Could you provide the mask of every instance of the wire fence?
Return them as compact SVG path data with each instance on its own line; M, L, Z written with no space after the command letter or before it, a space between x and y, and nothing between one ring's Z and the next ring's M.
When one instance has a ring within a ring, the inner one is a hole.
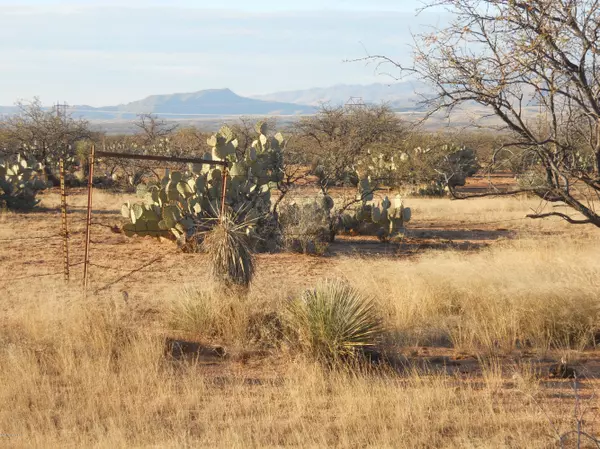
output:
M0 244L4 246L13 244L20 245L25 241L48 242L52 244L62 240L63 244L61 248L56 244L57 254L62 248L63 262L60 270L59 263L50 267L51 271L0 279L0 283L40 278L45 278L63 275L65 281L80 282L86 291L88 271L92 267L96 273L98 270L111 279L102 282L101 286L95 285L93 291L96 293L104 291L134 275L143 271L147 273L163 273L164 270L150 269L163 260L167 254L160 255L133 267L129 266L122 266L122 259L115 265L108 264L104 261L112 259L105 256L101 264L90 257L90 248L102 245L114 245L106 237L106 229L115 234L122 234L119 224L103 222L97 218L93 218L92 186L93 173L90 169L90 181L88 187L88 209L69 209L68 194L64 186L64 170L61 170L61 219L55 223L56 232L4 238L0 238ZM507 219L464 223L467 227L493 225L521 221L526 219L526 217ZM72 269L83 266L83 276L71 276ZM206 161L201 159L187 158L185 162L206 163L214 164L216 161ZM314 235L288 233L288 237L314 237ZM176 158L157 157L159 161L180 161ZM100 228L104 230L101 238L92 238ZM127 158L140 158L136 155L126 154L120 156ZM120 157L114 153L97 152L112 157ZM88 216L82 217L73 215L85 211ZM90 161L93 168L94 154L93 147ZM94 276L94 281L98 283L100 276ZM224 203L225 186L222 191ZM147 156L142 156L147 159L157 158ZM112 246L109 251L115 251ZM41 261L46 265L46 261Z
M164 271L150 268L162 261L167 254L152 258L134 267L127 267L96 262L92 260L88 260L88 266L96 271L100 270L111 279L92 289L94 293L105 291L135 274L143 271L147 273L160 273ZM68 265L69 271L73 274L72 269L82 267L86 261L83 252L85 230L79 229L77 230L69 231L66 237L71 259ZM22 237L0 238L0 243L4 246L14 243L21 246L24 241L38 241L57 242L65 239L60 228L60 224L57 219L56 227L57 231L53 234L47 233ZM52 266L54 270L48 272L12 277L0 281L11 282L32 279L47 278L64 275L64 269L57 260ZM469 221L463 224L469 227L478 226L485 226L518 222L526 220L526 217L520 218L475 222ZM90 223L92 229L105 229L117 234L121 234L120 226L95 220ZM88 243L94 248L100 245L107 245L112 247L114 243L106 239L100 238L91 238ZM81 225L85 223L87 219L70 217L68 226ZM78 270L77 276L71 276L71 282L82 282L81 272ZM287 234L292 237L309 237L305 234ZM56 252L60 253L60 247L56 245Z
M1 238L0 243L3 247L12 249L11 242L20 247L26 241L47 242L56 242L65 241L70 251L70 260L67 266L61 264L59 258L62 254L63 250L62 246L56 245L46 249L46 255L55 248L56 253L52 255L52 260L40 260L39 254L35 262L42 262L45 267L51 271L38 273L0 278L0 284L18 281L65 276L65 268L69 271L70 283L82 283L82 274L78 269L76 276L73 269L82 267L85 263L85 256L83 252L84 242L83 238L86 234L85 230L69 231L66 236L62 233L61 224L57 219L56 225L57 231L53 234L38 234L26 237L19 237ZM116 266L88 261L88 265L96 270L101 270L113 278L94 290L95 293L106 290L110 287L124 280L128 277L143 270L149 273L160 273L160 270L147 270L150 266L162 260L164 256L156 257L138 266L131 268L115 265ZM118 226L95 221L90 224L97 228L104 228L113 231L120 230ZM106 245L110 247L109 253L115 243L99 238L90 240L90 245ZM74 218L68 220L69 226L87 221L84 219Z
M95 293L105 290L134 274L147 269L164 258L164 256L155 257L140 265L133 267L114 266L90 261L90 245L112 245L106 238L91 239L92 229L106 228L114 233L121 234L121 230L118 225L105 223L98 220L92 220L92 186L93 170L89 175L87 216L79 218L72 215L80 210L73 209L69 210L68 193L65 184L65 175L64 164L60 161L60 219L53 226L57 230L52 233L42 233L24 236L0 237L0 246L12 249L12 244L22 248L23 242L50 243L38 254L51 254L57 258L62 254L62 264L57 260L50 260L38 257L32 263L41 263L51 271L0 278L0 283L63 276L65 281L82 281L85 292L87 284L87 272L90 266L107 273L113 278L95 289ZM71 277L72 269L83 266L83 276ZM93 167L94 153L93 148L89 159ZM203 162L205 161L191 158L188 162ZM155 157L159 160L169 160L174 158ZM124 154L124 157L137 158L137 156ZM62 241L60 249L55 243ZM86 225L84 229L79 229L82 225ZM139 158L149 158L147 155ZM44 219L49 215L43 215ZM57 247L54 255L54 247ZM31 263L26 260L25 264Z

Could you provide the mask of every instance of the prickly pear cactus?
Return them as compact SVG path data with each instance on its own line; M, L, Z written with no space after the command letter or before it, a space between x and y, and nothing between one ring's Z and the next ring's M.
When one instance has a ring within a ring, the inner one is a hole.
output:
M42 165L34 161L28 161L22 156L18 154L16 163L12 163L0 161L0 204L5 205L8 209L21 210L28 210L33 208L40 202L36 197L38 192L49 187L47 183L43 181L41 177Z
M289 208L282 210L282 216L287 215L293 216L302 213L313 218L308 226L297 234L309 234L316 238L328 234L329 241L333 241L331 232L335 233L339 232L360 235L371 235L376 236L383 242L403 235L407 224L411 218L411 209L404 206L402 199L398 194L392 202L387 196L379 203L372 203L372 194L366 195L358 207L346 211L340 214L335 208L334 200L328 195L322 195L308 203L301 206L295 205L295 212Z
M353 211L343 214L341 218L340 230L346 232L355 233L363 235L376 235L380 240L385 241L389 239L403 234L405 230L405 225L411 220L411 209L404 206L401 198L398 194L392 203L387 196L378 204L370 204L366 201L363 201L360 206Z
M185 172L176 171L168 173L158 184L137 186L138 195L144 198L143 203L124 203L121 214L131 222L123 226L124 234L131 235L173 237L181 243L194 239L211 226L211 220L220 214L224 175L226 189L225 206L234 211L240 221L247 223L247 234L259 240L272 221L270 191L283 176L283 161L282 150L286 142L281 134L269 137L264 122L256 125L257 137L248 153L240 157L236 153L238 142L230 128L225 126L207 140L213 150L202 157L207 160L228 162L228 169L219 165L191 164Z
M474 175L480 168L475 150L450 144L424 148L418 147L408 152L402 152L394 163L394 171L399 179L406 185L412 186L412 194L427 196L441 196L447 194L451 188L465 185L467 178Z
M356 173L358 178L357 193L356 199L360 201L360 205L356 208L342 214L337 224L340 231L355 233L365 235L376 235L382 241L403 234L406 222L410 221L411 213L410 208L404 207L401 197L397 195L393 202L386 196L380 204L372 204L377 185L373 178L374 174L395 169L394 162L386 161L381 155L372 159L376 167L368 167L367 171L357 170ZM368 173L368 175L361 174Z

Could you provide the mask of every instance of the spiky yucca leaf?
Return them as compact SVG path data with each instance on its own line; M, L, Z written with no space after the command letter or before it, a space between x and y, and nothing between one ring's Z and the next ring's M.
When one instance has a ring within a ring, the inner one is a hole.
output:
M364 298L358 291L343 281L337 280L329 280L321 283L315 288L306 290L300 298L290 303L290 309L292 320L298 330L301 345L319 359L326 361L338 360L345 357L354 355L360 350L374 346L382 332L382 322L372 301Z
M214 227L204 233L204 238L202 242L202 249L210 256L211 274L216 280L242 286L249 286L255 271L255 258L246 233L249 223L244 222L240 223L236 214L229 212L222 218L215 219Z

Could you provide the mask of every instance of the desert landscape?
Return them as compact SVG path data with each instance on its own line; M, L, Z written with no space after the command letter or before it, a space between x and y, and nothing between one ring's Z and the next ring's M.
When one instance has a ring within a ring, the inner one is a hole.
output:
M600 353L594 348L598 337L598 229L588 226L574 227L557 218L540 221L524 219L537 200L524 198L462 200L407 198L415 217L402 241L393 245L345 235L322 257L283 253L258 255L257 275L246 295L223 289L208 277L206 255L181 253L171 241L157 244L154 238L128 238L109 229L123 220L119 211L124 196L96 190L94 204L89 295L82 297L81 264L72 267L70 284L62 281L59 195L53 190L43 194L40 213L3 213L0 225L3 294L1 301L1 398L0 426L10 447L408 447L549 447L580 426L592 436L600 433L597 400ZM343 279L374 302L382 314L387 335L381 351L385 361L373 361L354 368L330 369L291 348L282 331L286 302L325 279ZM84 190L70 195L71 261L81 263L86 199ZM552 368L564 358L576 372L576 378L553 377Z
M0 99L0 448L316 448L493 449L600 448L600 0L408 0L256 2L20 0L0 3L3 87Z

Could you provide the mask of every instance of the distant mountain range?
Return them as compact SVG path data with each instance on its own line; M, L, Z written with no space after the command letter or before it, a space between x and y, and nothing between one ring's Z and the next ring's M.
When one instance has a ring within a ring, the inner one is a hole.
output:
M267 101L239 96L229 89L210 89L191 93L181 93L162 95L153 95L141 100L119 105L96 108L88 106L75 106L69 109L76 116L82 116L89 119L127 119L132 118L141 113L152 113L166 118L181 119L205 116L252 115L287 115L310 114L314 113L315 108L311 106L294 104L275 101Z
M351 100L355 103L387 103L394 109L402 112L418 110L418 97L414 92L420 85L408 82L402 82L389 85L380 84L362 85L337 85L333 87L281 92L250 97L240 96L228 89L212 89L189 93L180 93L164 95L153 95L141 100L115 106L95 107L84 105L69 106L68 110L74 117L81 117L91 120L131 120L141 113L151 113L174 120L230 116L252 115L271 116L292 116L312 114L316 112L320 104L342 105ZM0 114L13 114L18 110L13 106L0 106Z
M325 88L315 88L303 90L277 92L269 94L252 96L254 98L265 101L282 101L287 103L302 104L316 107L323 103L334 105L340 105L350 102L360 102L373 104L388 103L394 110L403 111L419 109L420 96L415 92L424 92L428 90L423 83L406 81L392 84L348 85L341 84Z

